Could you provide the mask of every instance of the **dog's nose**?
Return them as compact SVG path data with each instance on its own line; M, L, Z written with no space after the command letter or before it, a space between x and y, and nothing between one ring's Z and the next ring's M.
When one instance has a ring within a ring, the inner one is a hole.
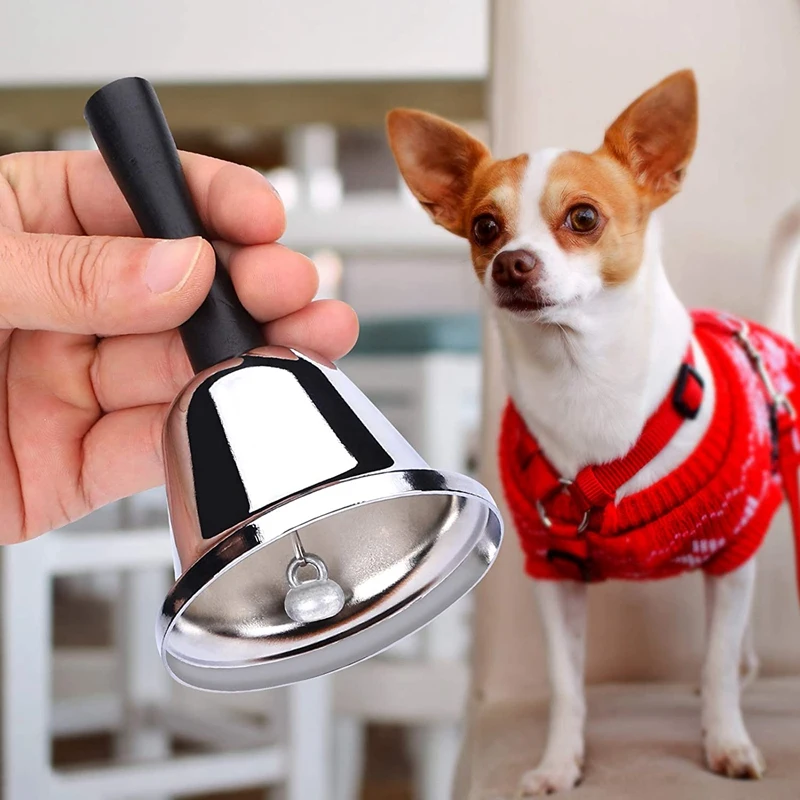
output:
M517 286L522 284L529 279L537 277L541 267L540 261L534 253L523 249L500 252L494 259L492 270L492 277L498 285L504 287Z

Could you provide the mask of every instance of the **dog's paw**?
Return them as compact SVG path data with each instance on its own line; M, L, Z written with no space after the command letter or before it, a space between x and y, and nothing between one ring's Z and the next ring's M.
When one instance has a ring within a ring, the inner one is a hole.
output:
M551 794L567 791L573 788L580 782L582 775L582 760L578 758L567 758L562 761L550 761L524 774L520 782L517 797L525 798Z
M759 779L764 776L766 768L765 761L759 749L747 738L742 740L708 737L706 743L706 758L708 766L713 772L726 777L737 779Z

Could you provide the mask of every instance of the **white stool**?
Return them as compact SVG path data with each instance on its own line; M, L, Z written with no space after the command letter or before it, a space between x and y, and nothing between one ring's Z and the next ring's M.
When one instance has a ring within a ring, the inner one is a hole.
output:
M155 613L163 598L172 558L167 528L133 530L57 531L30 542L2 549L3 793L4 800L155 800L186 794L262 785L280 785L285 800L326 800L330 795L330 682L326 678L272 693L240 696L248 699L238 705L251 710L268 709L270 701L280 700L278 721L252 722L211 701L219 698L191 691L191 704L174 702L180 698L158 659L154 637ZM52 583L55 576L94 574L107 575L116 572L123 575L116 620L117 654L105 653L105 668L88 678L113 690L117 671L116 692L82 700L69 700L60 709L53 704L54 670L59 661L52 648ZM51 739L54 729L62 733L104 729L113 720L124 723L116 744L121 763L57 770L51 765ZM176 734L212 748L201 755L171 756L168 737Z

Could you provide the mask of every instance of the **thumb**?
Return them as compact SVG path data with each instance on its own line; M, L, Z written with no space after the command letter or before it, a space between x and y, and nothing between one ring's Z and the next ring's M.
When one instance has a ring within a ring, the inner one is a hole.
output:
M25 329L103 335L156 332L177 327L199 307L209 290L214 273L215 258L212 246L198 237L179 240L152 240L137 238L10 233L0 230L0 324Z

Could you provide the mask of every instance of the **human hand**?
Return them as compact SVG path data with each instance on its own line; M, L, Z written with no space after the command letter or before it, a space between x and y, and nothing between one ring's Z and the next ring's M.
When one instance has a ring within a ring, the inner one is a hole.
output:
M168 405L193 374L176 328L198 308L211 286L215 262L212 246L200 239L160 242L144 238L98 152L14 154L0 158L0 543L20 542L68 523L109 502L163 483L161 432ZM244 307L265 326L267 342L311 349L334 361L350 350L358 334L354 311L339 301L312 301L317 289L317 273L310 260L275 243L285 227L283 207L266 180L253 170L194 154L181 154L187 181L209 235L224 242L218 249Z

